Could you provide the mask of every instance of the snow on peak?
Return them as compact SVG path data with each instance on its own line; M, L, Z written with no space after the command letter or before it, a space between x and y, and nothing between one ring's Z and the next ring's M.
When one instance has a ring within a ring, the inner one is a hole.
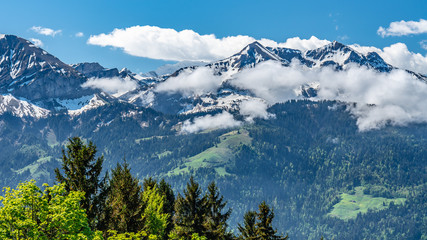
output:
M50 112L49 110L39 107L23 99L18 99L13 96L9 94L5 95L0 95L0 114L4 114L4 113L8 112L15 116L20 117L26 117L43 118L48 116Z
M74 107L72 108L68 108L68 114L73 116L78 115L86 111L102 106L106 104L106 101L101 98L97 95L93 95L85 96L83 97L78 99L68 100L64 100L68 102L68 107Z

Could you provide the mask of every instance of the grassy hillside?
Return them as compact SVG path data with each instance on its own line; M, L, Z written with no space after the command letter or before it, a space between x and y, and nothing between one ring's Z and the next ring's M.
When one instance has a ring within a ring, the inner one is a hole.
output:
M404 204L407 198L395 198L391 199L382 197L372 197L374 196L364 194L363 187L356 187L354 194L342 193L341 196L341 201L333 206L333 210L327 215L345 220L352 219L356 218L359 213L363 214L368 212L368 210L377 211L387 209L390 205L392 203L396 205Z
M239 130L235 130L222 135L219 138L219 143L212 147L207 149L200 153L185 160L184 164L168 172L168 176L190 173L191 170L196 170L200 168L214 168L217 174L223 176L230 175L225 169L225 165L231 162L234 158L234 154L238 147L242 145L250 145L252 140L249 136L248 130L241 129Z

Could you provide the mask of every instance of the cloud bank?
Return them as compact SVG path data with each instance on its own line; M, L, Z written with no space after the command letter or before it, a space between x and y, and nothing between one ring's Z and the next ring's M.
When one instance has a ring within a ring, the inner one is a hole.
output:
M112 78L92 78L88 79L88 81L82 84L83 89L84 88L88 88L99 89L110 94L117 94L119 95L132 90L136 89L138 85L135 81L124 79L118 77L114 77Z
M231 83L237 87L250 90L255 96L265 99L271 104L300 98L300 89L301 85L319 84L320 88L315 99L334 100L353 103L359 103L351 109L351 113L356 116L359 130L363 131L380 128L389 123L396 125L404 125L410 122L427 122L427 88L427 84L415 78L404 70L394 70L389 73L380 73L364 67L354 66L345 71L335 71L330 68L308 69L296 64L286 67L274 62L265 62L252 69L243 70Z
M201 131L209 129L221 129L240 126L243 123L234 119L233 115L225 111L224 112L214 115L208 115L200 117L193 119L193 121L187 120L183 123L181 130L182 133L192 133Z
M34 26L30 29L33 31L37 33L42 35L55 37L56 35L61 33L63 31L61 30L54 30L52 29L39 26Z
M381 27L377 30L377 34L383 37L392 36L402 36L418 34L427 33L427 20L423 19L418 20L420 21L407 21L391 22L388 28Z

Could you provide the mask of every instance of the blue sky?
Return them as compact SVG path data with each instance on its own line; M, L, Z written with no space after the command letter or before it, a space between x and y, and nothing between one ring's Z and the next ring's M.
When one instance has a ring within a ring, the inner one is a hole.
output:
M124 29L136 26L156 26L161 33L165 29L172 29L178 32L188 29L200 35L214 34L217 39L240 35L249 36L255 39L267 38L279 43L294 37L305 39L315 36L319 39L335 40L348 44L358 44L364 46L373 46L381 49L399 42L404 43L412 53L418 53L425 58L427 51L420 42L427 39L427 31L399 36L382 36L377 32L380 27L387 29L392 22L406 21L419 21L427 18L427 0L401 1L272 1L247 0L243 1L198 1L182 0L158 1L130 0L114 1L110 0L62 1L53 0L37 1L1 1L2 12L0 16L0 33L17 35L27 39L38 39L43 43L43 48L67 63L88 62L98 62L107 67L127 67L137 73L150 71L166 63L172 63L176 57L168 57L166 53L159 57L153 57L157 52L152 53L149 57L141 57L142 53L134 53L136 46L126 53L116 44L107 44L103 48L99 42L106 39L100 39L97 44L88 44L89 37L104 34L109 34L115 29ZM34 27L48 28L58 32L57 34L43 35L32 29ZM176 41L171 37L171 47L175 47ZM75 35L80 32L84 34L80 38ZM211 53L219 57L222 53ZM161 58L169 61L151 58ZM388 35L400 35L392 33ZM182 50L188 51L188 47Z

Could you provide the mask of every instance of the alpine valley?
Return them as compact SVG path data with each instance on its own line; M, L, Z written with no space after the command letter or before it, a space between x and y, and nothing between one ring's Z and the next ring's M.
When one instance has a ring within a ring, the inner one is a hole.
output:
M376 52L363 52L335 41L320 48L306 51L285 48L264 46L258 42L251 43L233 56L214 62L188 62L170 66L144 74L136 74L126 69L107 69L97 63L67 64L27 40L11 35L0 35L0 186L15 186L21 181L36 179L38 184L54 182L54 169L61 166L62 150L70 137L77 136L95 143L99 153L105 156L103 169L108 170L126 160L135 176L142 180L147 177L163 178L172 185L176 192L181 192L191 175L204 187L214 179L232 211L229 223L234 232L246 211L255 209L263 199L274 208L276 226L281 233L288 233L291 239L366 239L427 239L427 119L426 106L410 99L427 88L427 79L425 75L390 65ZM388 104L368 96L387 96L388 89L403 81L409 81L407 91L397 91L402 100ZM119 91L107 88L112 82L124 87ZM366 85L376 87L363 90ZM367 94L362 100L360 94Z

